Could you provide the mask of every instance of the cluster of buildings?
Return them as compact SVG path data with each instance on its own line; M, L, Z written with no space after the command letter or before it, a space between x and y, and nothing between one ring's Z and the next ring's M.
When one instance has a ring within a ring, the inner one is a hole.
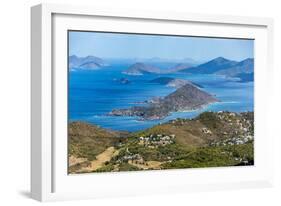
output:
M244 144L254 139L254 136L252 135L249 135L245 136L239 136L231 138L224 139L219 141L213 142L212 141L211 146L218 146L235 145Z
M144 164L145 162L143 158L140 154L131 154L128 150L128 154L124 156L120 159L118 161L119 163L124 162L131 162L129 161L139 164Z
M225 132L221 132L221 136L226 137L221 140L216 141L210 144L213 145L223 145L221 146L230 145L235 145L244 144L254 139L254 137L252 125L251 121L248 120L233 112L223 112L221 111L217 113L217 117L224 122L226 122ZM206 130L204 133L208 132Z
M152 148L160 146L165 146L171 144L173 144L175 139L175 135L173 134L169 135L159 134L155 135L151 134L147 136L140 136L138 139L140 145L142 145L147 146Z

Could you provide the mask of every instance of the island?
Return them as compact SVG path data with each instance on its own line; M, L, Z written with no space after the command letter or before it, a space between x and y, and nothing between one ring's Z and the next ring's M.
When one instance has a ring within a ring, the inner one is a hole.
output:
M194 64L188 63L180 63L174 66L175 67L170 68L166 71L168 71L168 73L175 73L180 71L189 69L190 68L194 67Z
M216 58L211 60L205 63L198 65L198 66L185 69L181 70L181 72L183 72L195 74L213 74L222 70L225 70L234 66L238 64L238 62L224 58L225 57L218 57Z
M216 74L223 75L230 77L234 77L240 74L246 74L253 73L254 71L254 59L252 58L248 58L244 60L240 62L239 62L231 67L229 67L227 68L216 72Z
M175 78L169 77L161 77L148 81L151 83L159 84L169 86L167 87L172 87L179 88L185 85L186 84L192 84L200 88L202 88L204 87L198 84L188 80Z
M179 71L184 73L201 74L212 74L219 75L232 78L238 78L240 83L241 82L250 82L254 80L253 75L254 77L254 59L252 58L248 58L239 62L230 60L227 59L222 57L219 57L212 60L202 64L195 67L191 67L184 69L183 69Z
M253 81L250 74L254 72L254 58L248 58L239 62L231 60L222 57L218 57L205 63L195 66L191 64L187 63L180 63L171 68L161 69L155 66L145 63L141 63L139 62L132 65L127 69L123 71L123 74L130 75L142 75L151 73L154 74L168 74L177 73L200 74L212 74L221 75L227 77L236 77L240 78L240 82L246 82ZM175 83L180 85L184 84L184 81L179 79L175 79L175 81L179 81L179 83ZM164 81L166 77L159 77ZM170 81L167 78L166 81ZM172 81L170 85L173 85Z
M181 71L192 67L192 64L188 63L181 63L174 66L170 68L162 69L159 68L150 64L141 62L137 62L132 65L127 69L124 72L123 70L123 74L130 75L143 75L148 73L159 74L166 74L177 73Z
M69 69L72 70L94 70L99 69L103 67L108 66L108 64L102 59L98 57L89 55L90 56L83 57L79 57L75 55L71 55L70 57L69 55Z
M115 77L114 81L119 83L120 84L129 84L132 82L128 79L123 77L118 79L116 78Z
M101 64L94 62L85 62L87 63L82 63L84 64L79 65L79 69L84 69L95 70L100 68L103 66Z
M194 85L189 82L170 94L160 99L156 102L152 102L145 106L135 106L130 108L124 109L115 109L111 111L108 115L117 116L138 116L142 120L151 120L162 119L168 116L172 112L184 111L188 111L200 109L205 106L212 103L220 101L210 94L198 88Z
M138 75L142 75L146 73L161 73L161 70L158 68L154 66L148 64L137 62L139 63L136 63L132 65L126 70L122 72L124 74L137 76Z
M238 78L239 78L239 82L243 83L252 82L254 81L254 73L252 72L250 73L240 73L234 76Z

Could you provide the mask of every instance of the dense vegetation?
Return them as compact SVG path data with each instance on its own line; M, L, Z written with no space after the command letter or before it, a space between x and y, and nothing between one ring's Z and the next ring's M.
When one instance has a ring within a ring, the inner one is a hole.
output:
M83 123L71 123L70 126L69 156L77 158L85 158L76 164L72 164L70 172L75 173L83 171L83 168L88 168L85 172L133 171L137 170L158 169L191 168L254 165L254 125L253 127L254 117L252 112L241 113L225 112L206 112L201 114L196 119L178 119L141 131L133 133L122 133L114 131L110 131L91 125ZM109 147L114 147L114 153L107 161L103 162L96 170L89 170L89 162L93 161L97 155L104 151Z

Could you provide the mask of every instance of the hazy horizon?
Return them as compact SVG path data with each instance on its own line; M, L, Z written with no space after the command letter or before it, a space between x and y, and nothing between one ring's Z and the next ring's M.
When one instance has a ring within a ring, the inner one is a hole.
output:
M158 59L163 61L165 60L169 61L168 60L176 62L187 61L188 63L188 60L198 62L202 62L202 63L213 60L214 59L222 57L223 58L230 60L237 61L237 62L242 61L248 59L254 59L254 57L248 57L244 59L238 60L237 60L226 58L223 56L218 56L208 60L209 59L199 61L199 60L187 57L185 58L171 59L167 58L153 57L142 58L134 57L129 58L123 57L105 57L89 54L90 55L81 56L74 54L68 55L70 56L75 56L79 58L84 58L90 56L97 57L103 59L122 60L152 60L157 58ZM155 62L157 62L156 59Z
M109 59L153 59L155 58L173 60L180 60L189 59L200 62L210 60L219 57L223 57L227 59L239 61L249 58L254 58L254 40L244 39L231 39L221 38L199 37L181 36L133 34L116 33L92 32L70 31L69 34L69 56L74 55L81 57L90 56L88 55Z

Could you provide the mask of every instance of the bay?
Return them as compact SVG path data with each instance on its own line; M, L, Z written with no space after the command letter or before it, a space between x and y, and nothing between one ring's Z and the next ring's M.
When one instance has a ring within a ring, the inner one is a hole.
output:
M128 64L119 64L117 63L110 66L102 68L98 70L75 70L69 72L68 110L68 115L69 121L85 121L99 126L105 128L116 130L136 131L151 127L157 124L166 122L176 118L193 118L205 111L225 111L242 112L254 110L254 82L242 83L233 78L227 78L223 76L198 74L194 75L185 73L169 74L146 74L139 76L131 76L121 73L130 66ZM183 112L176 112L161 120L144 121L140 121L138 117L125 117L109 116L108 113L114 109L126 108L139 105L143 102L149 100L154 97L163 97L176 90L175 89L164 85L150 83L149 81L159 77L168 77L186 79L202 86L201 89L216 96L221 101L195 111ZM125 84L120 82L121 77L129 80L129 83Z

